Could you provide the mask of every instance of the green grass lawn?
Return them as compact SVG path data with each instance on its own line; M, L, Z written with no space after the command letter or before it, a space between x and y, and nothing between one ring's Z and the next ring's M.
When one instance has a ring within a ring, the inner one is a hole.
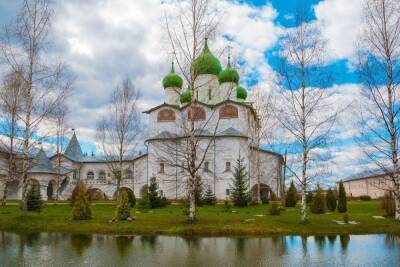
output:
M336 212L319 215L309 214L307 223L302 225L299 221L299 207L293 208L287 208L283 211L281 216L272 216L268 213L269 205L254 206L243 208L232 208L233 212L223 212L223 205L198 207L198 213L197 222L193 224L188 224L181 205L171 205L165 208L155 209L147 213L135 213L136 221L132 222L125 222L109 223L115 212L115 202L93 202L92 213L93 219L86 221L73 221L69 219L71 212L71 207L66 203L55 204L48 202L40 214L32 212L25 217L21 216L19 206L14 202L9 203L6 207L0 209L0 231L28 232L47 231L52 232L89 233L112 233L186 235L216 236L221 235L259 235L292 234L308 235L321 234L335 234L350 233L354 234L369 233L400 233L400 223L390 219L377 220L371 217L375 215L383 215L378 201L354 201L348 202L350 220L361 222L357 225L339 225L331 220L343 220L343 215ZM254 216L259 214L266 215L262 217Z

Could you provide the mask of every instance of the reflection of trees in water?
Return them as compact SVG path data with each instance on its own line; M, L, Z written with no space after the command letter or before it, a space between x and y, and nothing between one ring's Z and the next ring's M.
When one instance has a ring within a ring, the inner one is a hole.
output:
M350 235L346 234L348 235L340 235L340 241L341 247L344 252L347 250L350 239Z
M182 238L185 242L188 247L191 248L199 248L200 242L200 238L196 237L184 236L182 236Z
M140 238L142 245L143 246L147 246L147 245L152 249L154 249L156 245L157 241L157 236L141 236Z
M391 234L386 234L384 239L385 243L388 248L394 248L400 246L400 237L399 235Z
M333 246L336 240L336 235L328 235L327 237L329 242L331 246Z
M74 234L70 236L70 242L71 246L79 256L82 256L83 252L91 245L92 241L92 235L78 234Z
M20 236L21 240L22 243L28 247L33 247L37 241L38 241L40 237L40 233L29 233Z
M115 242L118 254L122 257L125 256L127 251L132 247L132 243L134 239L134 236L116 236L115 238Z
M301 240L303 253L304 257L306 255L308 251L307 236L301 236Z
M238 255L243 255L243 254L245 250L245 246L246 240L243 238L236 238L235 240L236 246L236 250Z
M319 250L323 250L325 245L325 236L317 235L318 236L314 236L314 239L317 246Z

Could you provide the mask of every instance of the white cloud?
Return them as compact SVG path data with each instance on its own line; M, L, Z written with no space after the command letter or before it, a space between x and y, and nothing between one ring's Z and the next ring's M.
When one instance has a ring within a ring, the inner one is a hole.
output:
M321 29L323 37L327 39L329 51L332 52L330 56L334 59L341 59L352 56L355 51L356 43L361 32L363 6L364 0L325 0L320 2L314 7L317 23Z

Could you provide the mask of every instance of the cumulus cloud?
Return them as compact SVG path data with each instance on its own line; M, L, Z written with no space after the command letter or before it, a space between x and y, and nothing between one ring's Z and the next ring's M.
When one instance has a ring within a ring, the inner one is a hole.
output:
M353 56L355 51L356 43L361 32L362 28L362 15L364 0L324 0L315 5L314 8L316 18L316 22L320 27L323 36L328 42L328 46L332 59L341 59Z

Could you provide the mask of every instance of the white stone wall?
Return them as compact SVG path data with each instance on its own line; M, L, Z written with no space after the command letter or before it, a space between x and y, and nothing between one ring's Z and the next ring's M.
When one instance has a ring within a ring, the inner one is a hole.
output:
M220 102L221 101L229 100L233 100L236 101L237 99L236 95L237 97L236 91L237 85L234 83L230 82L226 82L221 84L218 89Z
M210 104L220 102L219 93L218 91L219 85L218 77L216 75L208 74L202 74L197 77L195 81L194 96L198 101ZM211 100L210 98L211 95Z
M166 99L165 103L172 105L179 105L180 103L180 89L175 87L169 87L164 90L165 92L165 99Z
M383 197L387 191L386 189L390 187L390 181L381 176L373 177L365 179L353 180L343 182L347 196L358 197L363 195L367 195L374 199L377 198Z

